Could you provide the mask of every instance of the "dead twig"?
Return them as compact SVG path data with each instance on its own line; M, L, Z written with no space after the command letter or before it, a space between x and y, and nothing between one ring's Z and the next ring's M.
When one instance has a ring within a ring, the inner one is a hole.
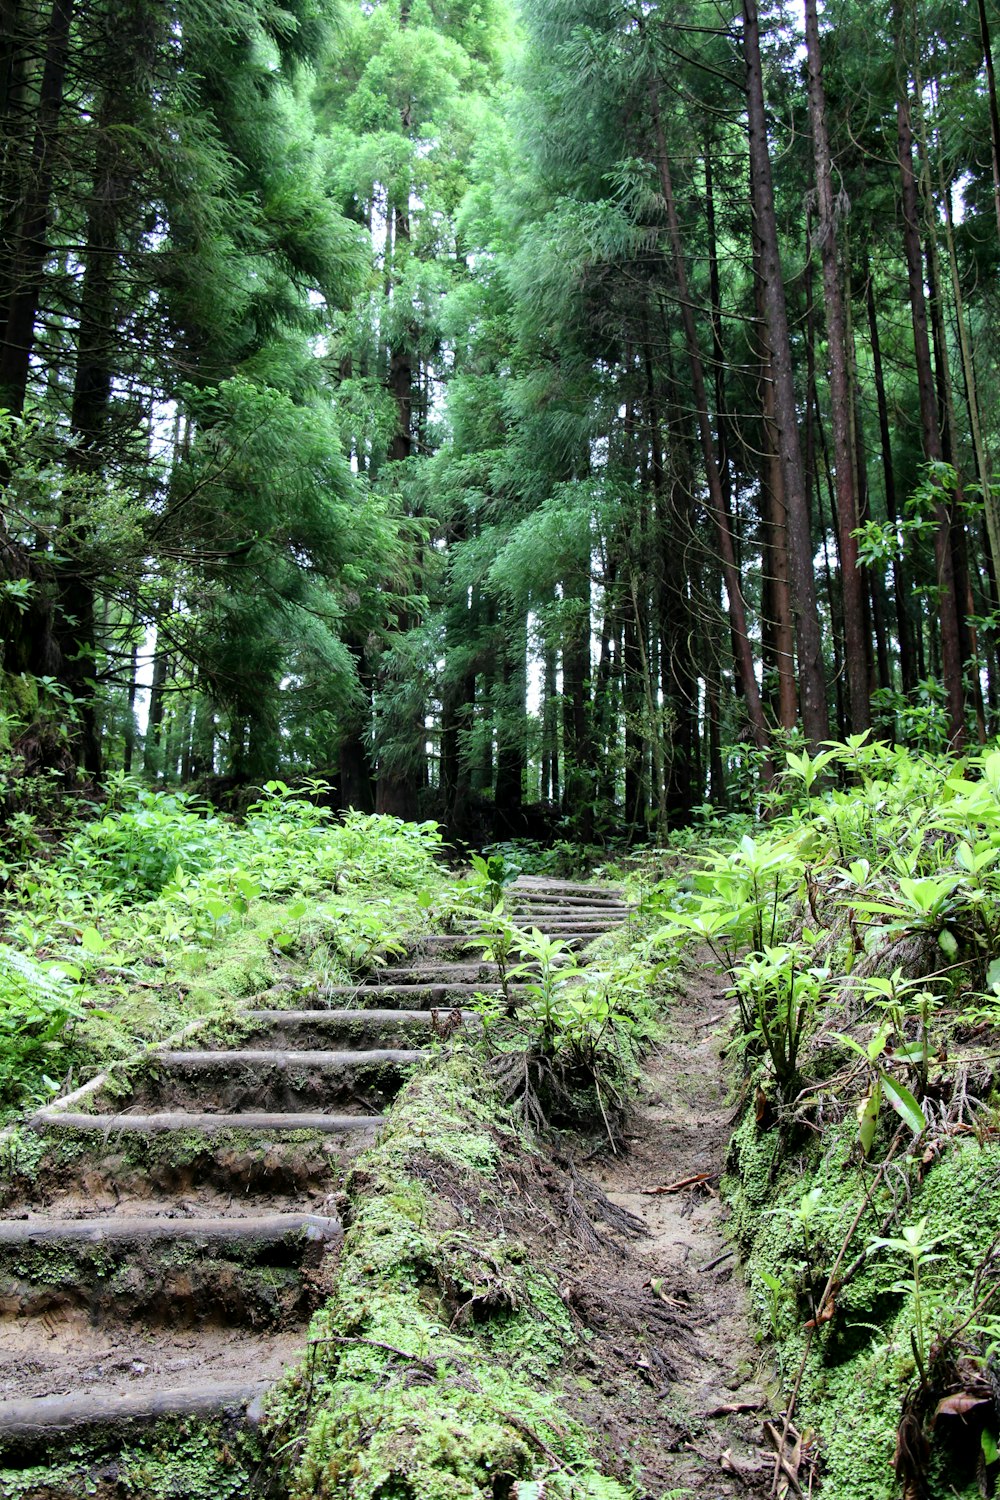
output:
M696 1268L697 1274L704 1274L714 1269L725 1261L735 1256L735 1249L728 1249L704 1265Z
M721 1176L721 1170L713 1172L703 1172L694 1174L667 1185L641 1189L642 1195L663 1195L677 1193L686 1188L704 1183L717 1181Z

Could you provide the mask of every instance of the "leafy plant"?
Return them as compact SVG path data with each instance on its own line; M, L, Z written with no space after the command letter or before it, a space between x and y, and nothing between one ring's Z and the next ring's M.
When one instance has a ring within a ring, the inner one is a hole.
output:
M0 1102L9 1102L25 1084L36 1091L41 1084L50 1085L46 1070L56 1068L69 1028L85 1014L75 991L80 972L67 964L36 961L3 942L0 946Z
M787 1098L792 1096L799 1082L798 1057L803 1037L823 1001L835 992L828 968L803 964L803 953L794 946L764 946L762 952L749 955L734 971L734 986L745 1034L759 1041L769 1057L780 1092Z
M927 1341L928 1301L924 1273L929 1265L942 1259L937 1247L947 1242L952 1236L948 1232L933 1236L927 1236L927 1217L923 1216L916 1224L902 1227L900 1236L872 1238L866 1252L871 1254L884 1249L909 1261L909 1275L898 1279L893 1285L892 1290L913 1296L915 1326L912 1337L914 1353L921 1378L926 1379L928 1350Z

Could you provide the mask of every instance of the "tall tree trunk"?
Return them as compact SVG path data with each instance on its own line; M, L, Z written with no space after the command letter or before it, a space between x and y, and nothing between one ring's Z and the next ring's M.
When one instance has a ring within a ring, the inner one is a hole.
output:
M18 416L24 407L48 241L57 132L62 107L74 0L54 0L47 32L46 52L40 88L34 140L27 175L27 194L18 228L17 247L13 257L10 293L6 309L3 341L0 345L0 404Z
M644 773L644 754L645 736L643 732L644 702L642 687L642 665L639 636L642 625L636 611L637 596L631 587L631 569L629 570L630 585L623 601L623 644L621 664L622 676L622 708L624 720L624 809L626 826L645 832L648 795ZM655 732L655 726L651 726L650 733Z
M117 337L114 297L115 264L120 248L120 218L127 187L114 131L123 118L124 95L120 80L108 88L98 117L93 178L88 209L75 372L69 425L76 441L69 451L67 469L77 475L97 476L104 465L107 419L112 387L112 359ZM85 562L89 539L86 518L67 500L61 518L60 561L57 567L56 631L65 665L60 677L77 702L80 725L80 756L83 767L97 777L101 771L101 747L95 713L95 590Z
M756 678L741 581L737 565L730 518L727 512L713 440L703 368L689 292L681 231L674 198L666 141L663 128L656 80L650 78L649 96L656 141L657 164L668 223L674 267L693 389L695 406L711 511L718 536L725 587L729 601L730 618L737 655L737 670L743 689L751 729L757 748L766 749L767 735L759 689Z
M966 316L955 244L951 185L944 180L944 173L939 160L941 200L944 208L946 243L967 410L978 478L982 495L987 533L994 572L1000 571L1000 506L992 491L990 464L981 423L975 368Z
M165 706L164 693L168 674L169 652L163 637L162 623L173 608L173 599L168 602L161 600L155 611L155 643L153 665L143 757L143 772L148 777L163 776L163 759L161 753L161 740Z
M976 0L987 83L991 132L991 160L994 189L994 201L997 224L998 239L1000 239L1000 111L998 107L996 83L986 5L986 0Z
M802 722L808 744L814 748L829 735L829 727L822 645L814 579L813 551L804 466L800 446L791 348L774 205L759 39L759 20L756 0L742 0L744 53L746 68L748 133L753 211L761 248L760 269L775 392L775 419L778 430L788 528L792 599L796 625Z
M580 559L584 565L582 582L575 588L569 584L565 585L566 598L576 598L580 607L578 620L567 624L562 651L563 681L563 815L572 821L580 840L590 842L594 829L593 781L593 747L589 721L590 699L590 642L591 638L589 560Z
M836 217L816 0L805 0L805 12L810 114L812 124L819 239L825 307L835 471L845 657L851 731L858 734L870 727L869 683L869 644L864 615L864 586L858 563L858 548L855 533L859 523L854 477L854 455L851 440L851 397L845 315L837 248Z
M767 591L772 613L770 622L778 691L776 708L778 721L784 730L793 730L798 718L798 699L795 677L795 645L789 576L788 523L784 494L784 477L774 407L775 387L763 303L763 286L759 271L760 244L754 233L755 300L759 329L761 364L761 402L764 438L762 460L762 483L764 491L763 528L765 543L762 560Z
M930 464L944 461L930 349L920 234L920 211L913 155L913 138L908 78L904 68L900 78L897 105L897 132L903 216L903 232L924 454ZM961 748L965 738L965 706L958 606L952 554L950 509L943 499L936 505L935 564L941 643L941 665L949 719L949 741L954 749Z
M863 270L866 278L866 307L877 405L886 510L890 523L895 527L898 517L890 428L873 281L866 253ZM905 561L894 553L892 564L893 589L895 597L901 684L904 693L912 692L917 683L910 604L910 586Z
M509 619L503 629L504 645L501 651L501 688L502 700L498 706L496 776L494 792L495 831L499 838L520 832L526 758L526 621Z

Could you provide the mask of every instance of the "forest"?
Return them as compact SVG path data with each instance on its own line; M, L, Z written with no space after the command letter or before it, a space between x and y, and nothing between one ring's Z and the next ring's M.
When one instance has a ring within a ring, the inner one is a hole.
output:
M10 777L66 785L124 772L226 798L271 776L325 775L341 807L439 819L458 837L652 838L706 807L750 807L791 749L865 731L932 751L984 742L998 716L1000 516L995 490L1000 144L989 5L829 2L822 8L596 5L577 0L355 6L330 0L154 5L137 0L4 0L0 62L0 358L2 730Z
M478 1500L980 1500L1000 1492L1000 323L1000 121L996 0L518 0L0 0L0 1494L13 1500Z

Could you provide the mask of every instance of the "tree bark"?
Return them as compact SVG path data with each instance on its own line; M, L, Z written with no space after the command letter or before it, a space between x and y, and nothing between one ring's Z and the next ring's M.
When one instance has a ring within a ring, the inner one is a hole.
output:
M903 231L924 455L930 464L944 461L930 349L920 234L920 211L913 156L913 138L908 80L905 71L900 79L897 106L897 133L903 216ZM943 499L936 504L935 564L941 644L941 664L949 721L949 741L953 749L960 749L965 739L965 703L958 606L952 554L950 509Z
M741 581L736 561L731 523L725 504L710 422L704 373L688 286L680 225L677 214L656 81L650 78L649 96L656 141L657 164L666 213L694 396L698 427L711 511L717 532L725 587L729 601L730 618L737 655L737 669L743 689L751 730L758 749L767 749L767 734L748 630Z
M851 393L843 293L838 260L836 226L837 211L834 197L816 0L805 0L805 13L810 113L812 126L818 217L818 232L825 306L836 489L845 659L851 732L862 733L870 727L869 681L869 642L865 623L864 584L858 562L858 547L855 532L859 524L851 433Z
M873 282L866 254L864 269L866 280L866 307L877 405L886 510L890 523L895 527L898 517L890 428ZM901 684L904 693L911 693L916 686L917 676L914 658L913 632L910 611L910 590L908 572L904 560L894 554L892 564L893 589L895 598Z
M994 190L994 202L997 224L998 239L1000 237L1000 111L998 107L996 83L992 52L992 47L985 0L977 0L977 6L987 83L991 132L991 160Z
M773 183L768 143L756 0L742 0L744 53L746 68L748 133L752 206L761 248L760 270L775 392L775 419L778 430L788 528L792 600L796 626L802 723L807 742L814 750L829 734L824 665L814 577L813 550L804 467L800 445L791 348L774 205Z
M17 234L17 248L12 258L11 285L4 323L4 337L0 349L0 404L18 416L24 408L48 239L57 129L62 108L74 0L53 0L30 164L27 173L28 190Z

